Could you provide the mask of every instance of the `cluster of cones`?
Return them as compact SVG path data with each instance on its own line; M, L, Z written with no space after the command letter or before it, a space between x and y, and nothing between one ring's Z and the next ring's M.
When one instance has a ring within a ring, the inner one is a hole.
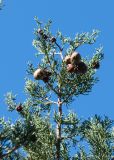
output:
M66 71L67 69L67 72L79 74L85 74L87 72L88 68L88 66L82 61L81 56L78 52L74 51L73 53L72 51L72 54L66 56L63 61L65 62L67 66ZM49 70L41 68L38 68L33 74L34 79L39 80L43 80L45 83L49 81L50 77L52 74ZM56 43L57 45L56 41L56 38L55 37L51 37L47 36L44 32L44 30L40 29L38 29L37 34L38 32L39 36L46 40L48 40L52 43ZM96 62L92 64L92 68L94 69L98 69L99 67L99 62Z
M81 60L81 56L78 52L74 52L70 55L67 55L64 59L63 61L66 63L67 67L67 72L79 74L85 74L87 72L88 68L88 66ZM43 80L45 83L49 81L50 77L52 74L48 69L38 68L33 74L34 78L37 80ZM98 69L100 66L99 62L95 62L93 63L92 64L92 68L94 69Z
M71 73L80 73L85 74L87 71L87 65L83 62L81 61L81 57L79 53L75 52L72 53L72 54L65 57L64 61L67 65L67 71ZM41 68L38 68L38 70L37 68L33 74L34 78L37 80L43 80L45 83L49 81L51 74L51 72L49 70Z
M65 64L66 62L67 67L67 71L71 73L81 74L85 74L86 73L88 68L86 64L83 62L82 63L81 56L78 52L74 52L70 55L67 55L64 60Z

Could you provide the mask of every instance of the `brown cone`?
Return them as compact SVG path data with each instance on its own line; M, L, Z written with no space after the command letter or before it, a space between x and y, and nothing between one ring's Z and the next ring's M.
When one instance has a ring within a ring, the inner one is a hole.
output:
M100 65L99 62L93 62L92 67L94 69L99 69Z
M81 62L76 66L75 73L84 74L87 72L87 65L83 62Z
M80 63L81 59L81 55L77 52L73 52L71 55L71 60L72 64L76 64Z
M64 61L67 65L70 64L71 64L71 56L69 55L67 55L64 60Z
M67 67L67 71L71 73L74 72L74 68L75 68L73 64L68 64Z
M23 108L21 104L17 106L16 109L18 112L21 112Z
M45 83L49 81L51 74L51 72L45 69L44 68L44 73L42 79Z
M47 76L48 77L44 77L43 80L46 84L49 80L49 77Z
M36 70L33 74L33 75L36 80L41 79L42 79L42 78L44 74L44 70L39 68L39 69Z

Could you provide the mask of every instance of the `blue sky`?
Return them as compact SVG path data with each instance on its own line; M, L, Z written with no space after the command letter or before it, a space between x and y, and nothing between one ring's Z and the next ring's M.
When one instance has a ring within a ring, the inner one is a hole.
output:
M72 105L73 110L75 110L79 116L86 118L95 114L106 115L113 119L114 119L114 92L114 75L113 71L114 63L114 46L113 42L114 36L114 1L94 0L95 1L87 0L54 0L21 0L17 1L13 0L11 1L5 1L5 7L0 12L0 117L4 116L9 117L13 120L16 118L16 114L7 111L7 107L4 102L4 96L8 91L12 91L14 93L18 95L18 101L24 101L24 93L23 91L25 82L24 78L26 74L27 61L31 60L35 63L35 57L34 55L36 52L32 45L32 41L34 37L33 30L36 26L34 19L34 16L38 16L40 20L45 22L50 19L53 21L52 32L55 33L59 29L64 33L62 34L69 36L74 37L77 32L79 33L88 31L92 31L93 29L97 29L101 31L96 43L92 46L85 46L79 49L80 53L84 56L89 55L91 58L96 48L103 44L104 50L105 58L102 62L101 67L98 71L97 74L100 80L93 88L91 93L87 96L81 96L75 100Z

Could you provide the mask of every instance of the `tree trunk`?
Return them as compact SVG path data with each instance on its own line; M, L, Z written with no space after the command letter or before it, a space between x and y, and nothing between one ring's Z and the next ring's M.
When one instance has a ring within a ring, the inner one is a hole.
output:
M57 123L56 134L56 159L59 160L60 160L60 152L61 138L61 122L62 112L62 108L61 99L59 96L58 101L58 112L60 117L60 121Z

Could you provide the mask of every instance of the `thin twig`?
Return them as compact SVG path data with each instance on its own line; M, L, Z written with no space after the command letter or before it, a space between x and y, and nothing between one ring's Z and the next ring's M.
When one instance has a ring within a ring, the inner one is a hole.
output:
M49 103L54 104L59 104L57 102L50 100L47 98L44 99L47 100Z
M63 47L62 49L59 44L56 42L55 43L57 47L58 47L60 51L63 51Z
M60 119L60 120L61 121L57 122L56 133L56 159L59 160L60 160L60 157L61 153L60 155L61 145L61 129L62 125L61 127L62 123L61 125L62 113L62 109L61 96L61 86L59 86L59 90L58 103L58 111Z
M63 48L61 48L59 44L56 42L55 43L58 47L60 51L60 55L62 60L63 60L63 55L62 54Z

